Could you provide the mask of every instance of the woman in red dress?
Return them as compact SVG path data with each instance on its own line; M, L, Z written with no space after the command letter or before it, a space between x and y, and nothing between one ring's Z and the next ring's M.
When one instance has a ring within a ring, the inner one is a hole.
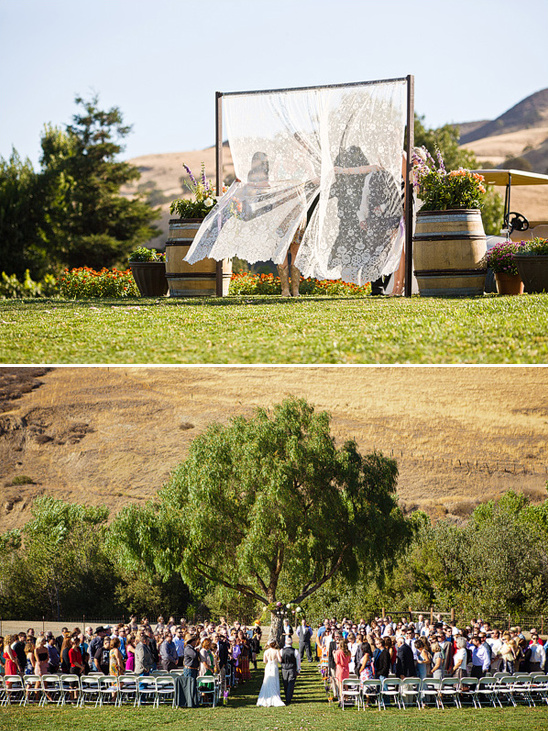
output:
M337 642L338 648L333 654L333 658L335 662L336 668L335 676L339 691L339 699L342 695L342 681L349 677L349 664L351 659L351 655L346 640L341 640Z
M19 671L17 661L17 657L14 650L12 649L11 645L18 641L18 636L16 635L9 636L4 649L3 657L5 661L5 675L18 675Z

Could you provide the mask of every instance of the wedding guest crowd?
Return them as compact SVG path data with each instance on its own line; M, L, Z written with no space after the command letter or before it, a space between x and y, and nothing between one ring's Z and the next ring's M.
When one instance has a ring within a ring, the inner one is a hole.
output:
M33 629L0 639L0 674L11 675L69 673L79 675L94 672L117 676L130 672L147 675L155 670L169 671L176 668L193 677L216 674L220 676L223 694L232 686L246 682L251 679L250 664L256 669L258 656L261 651L262 630L258 622L250 628L237 621L230 625L223 616L218 623L208 622L197 624L188 623L184 618L177 622L171 616L167 622L159 616L154 628L145 616L139 622L133 615L128 622L114 626L76 627L71 631L65 626L57 638L52 631L40 632L36 637Z
M490 623L477 620L462 628L442 621L440 615L434 624L420 614L416 623L408 620L393 621L391 617L355 622L349 620L325 619L316 632L317 641L316 648L320 662L320 670L324 676L334 678L336 689L351 672L360 676L362 685L370 678L383 679L390 676L400 677L441 678L448 676L480 678L500 671L510 674L535 672L548 672L548 640L540 638L536 628L531 628L527 639L519 625L504 631L491 627Z

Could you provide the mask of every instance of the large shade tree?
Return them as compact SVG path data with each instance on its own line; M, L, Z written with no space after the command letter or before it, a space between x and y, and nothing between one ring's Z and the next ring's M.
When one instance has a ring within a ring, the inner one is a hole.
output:
M129 567L146 566L167 574L176 568L192 587L205 581L232 589L272 609L277 601L300 603L338 574L353 582L366 567L388 565L409 531L396 500L397 464L377 453L361 455L354 440L338 446L330 430L330 418L326 412L317 412L305 400L289 398L269 411L258 408L253 418L234 417L228 425L213 424L191 443L188 458L176 468L157 498L145 507L128 507L118 515L111 529L111 538Z

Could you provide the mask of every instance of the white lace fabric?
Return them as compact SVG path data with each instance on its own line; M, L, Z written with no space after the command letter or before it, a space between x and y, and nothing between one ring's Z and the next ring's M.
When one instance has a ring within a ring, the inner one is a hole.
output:
M362 284L397 269L403 243L400 224L402 217L401 175L405 113L405 80L347 87L226 96L224 102L228 134L237 179L202 223L186 259L190 264L207 257L219 260L236 256L249 262L271 260L278 264L283 262L296 230L308 213L310 219L295 263L306 278L337 279Z

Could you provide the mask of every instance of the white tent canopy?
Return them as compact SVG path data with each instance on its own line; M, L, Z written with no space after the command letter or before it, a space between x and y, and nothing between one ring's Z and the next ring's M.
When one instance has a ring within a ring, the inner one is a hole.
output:
M219 260L236 256L252 263L269 259L279 264L283 262L296 231L308 216L308 224L295 263L304 275L325 279L337 279L362 284L394 271L400 260L403 242L402 156L406 113L405 104L406 78L387 81L306 89L227 94L223 96L229 142L237 179L205 219L186 258L190 264L207 257Z

